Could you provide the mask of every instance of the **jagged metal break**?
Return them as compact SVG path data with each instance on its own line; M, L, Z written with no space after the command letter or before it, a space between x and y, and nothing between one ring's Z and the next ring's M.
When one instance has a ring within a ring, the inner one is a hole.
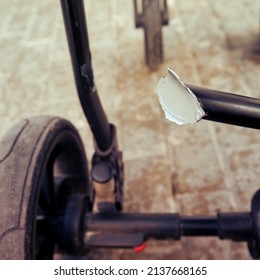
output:
M164 77L160 79L157 85L156 90L157 95L161 106L165 114L165 118L178 124L179 125L190 124L194 124L200 120L206 115L200 104L197 98L193 92L183 83L175 72L170 68L168 68L168 74Z

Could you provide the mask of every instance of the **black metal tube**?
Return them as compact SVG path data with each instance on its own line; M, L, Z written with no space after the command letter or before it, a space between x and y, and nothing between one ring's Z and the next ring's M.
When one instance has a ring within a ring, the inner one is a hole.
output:
M208 89L203 88L192 85L187 85L200 101L202 107L206 113L204 119L235 125L251 128L260 129L260 99L253 98L230 93L224 92Z
M86 232L94 232L114 234L126 233L129 234L143 234L144 239L154 238L161 239L171 238L178 241L183 236L215 236L223 239L227 239L235 241L247 241L252 238L254 231L253 219L248 211L244 213L219 213L216 217L208 216L197 216L191 217L185 216L181 217L177 214L137 214L115 213L87 213L85 218L85 224Z
M102 106L96 89L94 84L93 69L92 71L91 59L85 13L83 0L61 0L61 3L64 21L71 58L76 86L78 94L82 107L91 129L97 144L100 150L105 151L110 147L112 139L111 138L110 124L109 124L105 113Z
M95 214L89 213L86 216L86 231L91 232L116 233L141 233L144 235L145 239L152 238L160 239L171 238L176 240L180 239L180 235L179 214L127 214L121 213L107 214L99 213Z
M220 239L227 239L235 241L245 241L251 239L254 233L254 228L253 219L251 213L246 212L244 213L219 213L218 216L218 226L219 230L218 235Z
M181 217L180 225L181 227L181 235L184 236L218 236L218 221L216 217L208 217L200 216L202 217L196 216L198 217Z

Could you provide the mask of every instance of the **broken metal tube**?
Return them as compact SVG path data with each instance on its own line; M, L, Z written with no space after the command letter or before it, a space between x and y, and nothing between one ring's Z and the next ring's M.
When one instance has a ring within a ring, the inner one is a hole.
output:
M193 124L203 119L235 125L251 128L260 129L260 100L255 98L248 97L235 94L208 89L191 85L185 85L171 68L168 68L168 74L159 80L156 88L156 92L161 106L165 114L166 119L168 119L180 125L189 124Z
M157 95L161 106L166 118L167 119L176 123L179 125L193 124L199 121L205 114L197 98L191 90L183 83L175 72L170 68L168 68L168 75L160 79L157 85L156 90Z
M253 98L230 93L207 89L191 85L186 86L195 94L199 101L205 113L204 119L219 122L235 125L251 128L260 129L260 99Z

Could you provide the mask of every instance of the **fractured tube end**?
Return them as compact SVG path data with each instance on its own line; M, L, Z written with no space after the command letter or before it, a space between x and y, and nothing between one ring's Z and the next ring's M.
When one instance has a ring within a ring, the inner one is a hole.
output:
M175 72L170 68L168 68L168 74L164 77L160 79L157 85L156 89L156 93L158 97L161 106L166 118L167 119L180 125L189 124L193 124L197 122L202 119L206 115L198 100L194 93L183 83Z

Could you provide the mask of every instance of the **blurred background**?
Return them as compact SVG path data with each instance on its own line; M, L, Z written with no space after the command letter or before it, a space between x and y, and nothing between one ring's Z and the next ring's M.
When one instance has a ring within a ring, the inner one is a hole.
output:
M110 1L86 0L85 4L96 85L109 120L117 126L120 149L124 152L125 168L125 212L179 212L183 215L213 215L221 211L248 211L250 207L251 197L259 187L260 163L260 133L256 130L203 121L191 126L178 126L165 120L155 93L155 87L160 78L167 73L168 66L172 67L184 82L260 98L260 49L259 18L260 4L258 0L167 0L169 13L169 24L163 28L164 61L153 72L145 65L144 40L144 30L135 28L133 0L116 0ZM93 141L76 94L59 1L15 0L10 1L0 0L0 137L20 119L35 115L57 115L70 120L79 129L90 161L93 151ZM146 250L141 253L135 253L130 250L91 250L86 258L93 259L250 259L246 245L210 238L182 238L182 241L148 241Z

